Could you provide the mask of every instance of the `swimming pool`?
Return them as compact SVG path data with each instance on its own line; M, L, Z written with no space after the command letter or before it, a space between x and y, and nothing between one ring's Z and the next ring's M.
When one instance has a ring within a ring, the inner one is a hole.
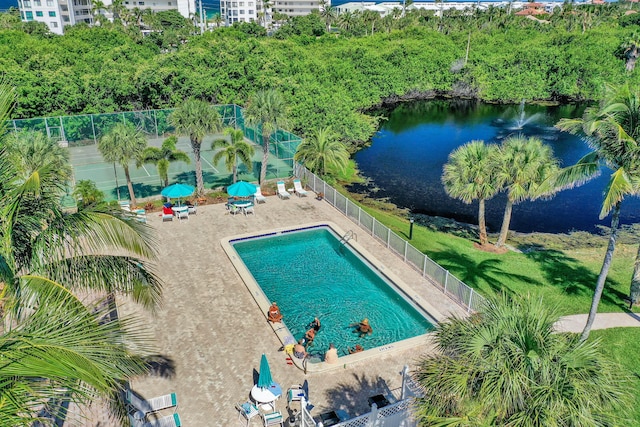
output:
M370 263L347 245L341 244L340 239L327 224L233 239L228 241L259 286L267 300L277 302L284 316L284 322L295 339L302 338L314 316L320 318L322 325L309 352L323 355L331 342L335 344L341 356L348 355L348 348L360 343L365 349L380 348L396 342L422 335L433 329L433 321L425 311L401 295L399 289ZM359 322L362 318L368 318L374 333L360 338L350 324Z

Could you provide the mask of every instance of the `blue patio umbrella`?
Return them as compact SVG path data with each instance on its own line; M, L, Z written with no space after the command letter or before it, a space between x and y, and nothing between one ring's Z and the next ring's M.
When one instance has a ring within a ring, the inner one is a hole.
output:
M175 198L179 199L190 196L195 192L195 188L189 185L177 183L164 188L161 192L161 195L168 198Z
M248 197L253 195L256 193L257 189L256 185L243 181L239 181L227 187L227 192L229 196L236 197Z
M261 388L269 388L273 382L272 376L271 374L269 365L265 354L263 353L261 358L259 374L257 386Z

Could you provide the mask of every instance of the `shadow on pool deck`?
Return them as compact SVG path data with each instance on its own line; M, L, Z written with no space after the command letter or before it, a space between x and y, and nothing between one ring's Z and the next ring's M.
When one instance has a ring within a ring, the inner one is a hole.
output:
M255 215L229 215L223 205L200 206L197 214L186 221L163 222L159 216L149 218L150 225L156 229L159 243L158 272L165 282L163 305L154 317L126 299L119 299L122 314L134 312L141 314L155 339L157 352L174 363L175 374L142 378L132 382L132 388L143 397L154 397L176 391L179 403L178 411L185 426L236 426L238 415L233 404L247 400L254 381L253 374L259 367L261 353L267 354L274 380L281 384L283 390L308 380L314 417L327 410L343 409L353 418L369 411L367 398L374 395L398 393L402 378L400 374L404 365L412 366L420 352L407 350L382 355L333 372L305 374L294 366L288 365L284 353L278 351L281 344L221 247L220 239L229 236L321 221L332 221L345 230L356 230L361 245L444 315L454 312L463 316L463 311L394 255L326 202L309 197L284 200L272 196L255 208ZM107 421L104 411L94 410L95 423L84 425L116 426ZM277 402L277 409L286 414L286 397Z

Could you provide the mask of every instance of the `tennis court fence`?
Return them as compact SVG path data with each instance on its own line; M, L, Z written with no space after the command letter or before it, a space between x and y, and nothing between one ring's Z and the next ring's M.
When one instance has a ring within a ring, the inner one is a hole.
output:
M397 255L402 258L404 262L419 272L423 277L432 283L446 295L464 307L468 312L477 311L485 304L485 298L416 248L407 241L377 220L320 178L301 165L296 163L294 167L294 175L299 178L315 192L324 194L324 199L353 221Z

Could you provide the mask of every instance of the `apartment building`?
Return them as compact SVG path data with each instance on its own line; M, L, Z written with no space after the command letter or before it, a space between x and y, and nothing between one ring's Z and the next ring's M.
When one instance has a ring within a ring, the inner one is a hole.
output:
M261 14L263 5L261 0L220 0L220 9L221 17L226 25L231 25L236 22L257 22L262 23L265 18L270 22L270 9L267 9L266 17Z
M92 23L91 4L90 0L18 0L18 5L20 12L21 19L24 21L34 21L46 23L52 33L59 34L63 34L65 25L73 25L80 22Z
M22 21L32 21L45 22L52 33L63 34L65 26L72 25L82 22L92 24L93 20L91 0L17 0ZM124 0L123 5L128 9L150 9L155 12L176 9L182 16L189 18L197 14L195 0ZM107 7L112 4L112 0L102 1ZM112 13L105 13L108 19L112 19Z
M299 16L304 16L310 14L313 10L320 11L321 9L320 0L275 0L272 7L273 11L281 13L292 17ZM327 1L328 6L330 6L331 2Z

